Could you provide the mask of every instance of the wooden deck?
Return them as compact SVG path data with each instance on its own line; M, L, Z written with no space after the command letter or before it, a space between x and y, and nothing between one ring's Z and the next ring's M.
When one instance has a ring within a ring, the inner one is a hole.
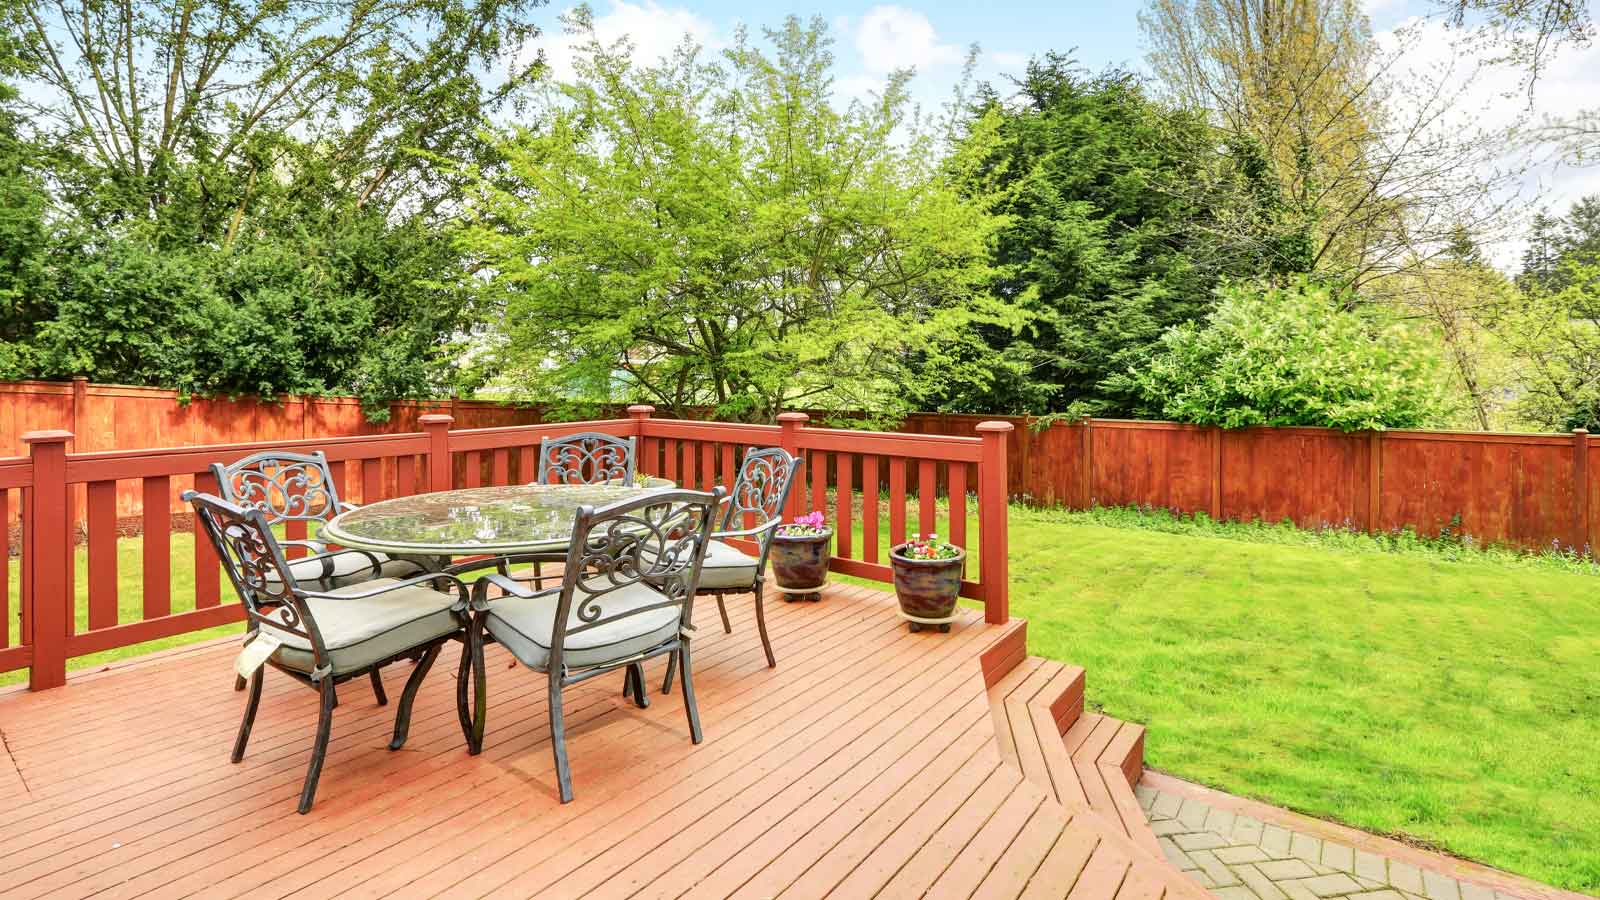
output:
M1130 787L1141 769L1143 729L1082 712L1083 670L1026 657L1024 622L986 626L975 612L946 635L910 632L895 618L893 597L863 588L836 588L820 604L771 604L770 619L780 667L766 669L747 603L730 600L734 632L724 636L712 602L697 608L696 684L706 741L690 744L680 694L660 695L661 664L651 666L652 706L638 711L620 697L622 675L588 682L569 692L567 705L576 802L556 802L542 678L507 667L508 655L490 650L488 734L483 755L466 756L454 709L454 660L442 658L419 695L409 742L401 752L386 750L394 707L377 707L364 680L344 686L315 809L303 818L294 811L315 723L315 694L271 671L246 761L227 762L244 695L232 691L233 641L142 660L43 692L0 695L0 897L644 896L843 897L975 896L1142 900L1206 896L1164 860L1145 827ZM391 699L398 696L406 666L395 666L385 678Z

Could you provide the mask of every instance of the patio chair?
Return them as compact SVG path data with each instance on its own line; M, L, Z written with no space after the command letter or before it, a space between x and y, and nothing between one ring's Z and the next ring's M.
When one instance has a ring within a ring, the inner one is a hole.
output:
M713 534L697 588L700 595L715 595L725 633L732 633L724 597L726 593L753 593L757 627L769 668L777 665L764 618L764 598L765 570L773 536L782 519L784 506L804 460L776 447L746 452L720 522ZM753 557L728 543L728 539L754 540L757 551ZM669 658L661 693L670 693L674 672L674 660ZM748 515L751 527L735 528L736 523L743 523Z
M259 653L250 672L248 699L230 760L242 761L261 697L265 666L269 665L321 694L318 727L298 809L302 815L312 808L330 737L337 683L375 674L384 665L403 658L419 656L400 698L389 750L399 750L406 740L415 695L446 641L464 638L470 598L466 584L451 574L431 573L407 579L381 578L322 591L306 590L298 581L261 509L248 509L208 494L187 490L182 498L192 505L243 603L254 630L240 658Z
M464 685L457 692L470 755L481 752L486 724L486 669L483 646L489 641L499 642L523 665L547 676L550 729L561 803L571 802L573 795L565 742L562 693L566 687L624 668L626 689L640 709L649 705L643 678L644 661L669 654L681 665L684 702L692 743L702 740L691 675L692 604L715 513L724 493L720 488L711 493L677 490L622 501L600 508L585 506L578 510L563 571L548 578L561 584L536 590L496 572L476 581L468 643L472 658L474 709L467 709ZM490 586L503 593L490 599Z
M307 454L279 451L267 451L253 454L228 465L213 463L210 468L222 500L262 512L271 526L291 521L324 522L355 506L341 501L324 452ZM305 547L313 555L288 561L290 570L297 582L327 589L379 578L401 578L419 574L425 569L417 563L367 551L331 554L322 541L280 539L279 544ZM378 674L373 673L372 684L378 705L388 702ZM235 690L244 690L246 680L236 677Z
M598 432L583 432L556 438L541 438L536 483L559 484L596 484L608 482L631 484L634 480L636 469L635 437L622 438Z

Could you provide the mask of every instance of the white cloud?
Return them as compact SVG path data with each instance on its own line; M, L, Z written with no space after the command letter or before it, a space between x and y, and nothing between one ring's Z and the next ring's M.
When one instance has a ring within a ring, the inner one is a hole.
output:
M901 68L913 67L921 71L936 66L962 62L963 54L958 46L940 41L932 24L923 13L897 5L880 5L872 8L862 18L856 30L855 43L861 55L863 68L869 72L882 74Z
M998 68L1004 70L1021 70L1025 68L1029 60L1029 56L1024 53L1008 51L999 51L986 55L988 61Z
M715 49L723 44L722 35L712 22L684 7L665 7L653 0L636 3L612 0L610 9L594 17L595 34L606 46L625 37L632 43L634 64L651 65L669 55L687 37L704 47ZM558 25L545 33L535 44L543 52L555 78L560 81L571 80L574 74L573 62L577 54L576 48L588 40L586 36L568 34Z

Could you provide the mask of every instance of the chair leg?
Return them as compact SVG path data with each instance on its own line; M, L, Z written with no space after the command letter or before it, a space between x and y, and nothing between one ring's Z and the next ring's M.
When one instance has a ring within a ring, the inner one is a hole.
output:
M471 643L469 634L462 634L462 652L457 674L457 683L456 688L458 717L464 740L470 748L472 733L472 721L468 700L468 689L471 677Z
M380 673L378 669L375 668L369 672L375 698L378 706L386 706L388 701Z
M763 592L764 582L758 580L755 585L754 590L755 608L758 630L769 668L775 668L775 658L768 633L764 615L764 601Z
M260 700L265 667L256 669L249 680L250 691L241 723L231 757L232 763L239 763L243 758Z
M719 612L725 633L731 634L731 624L725 604L724 599L724 595L719 593L716 596Z
M470 755L478 755L482 749L486 727L486 671L483 634L485 626L483 616L475 616L469 632L472 656L474 707L473 725L468 748Z
M317 733L298 809L299 814L307 814L313 805L331 733L332 716L336 703L336 693L334 679L330 676L322 679L320 685L321 701Z
M667 656L668 661L662 689L663 695L670 695L676 667L677 663L677 653L672 653Z
M246 679L241 676L236 676L234 690L237 691L243 691L246 686Z
M561 803L569 803L573 798L570 770L566 750L561 688L559 675L552 673L549 678L548 703L552 744Z
M625 681L625 696L631 696L636 706L641 709L648 708L650 700L644 686L643 663L634 663L627 666Z
M442 650L442 644L436 644L425 652L409 677L404 688L397 713L393 736L389 746L390 751L399 750L405 743L408 733L413 704L421 683Z
M681 658L681 677L684 702L691 735L692 743L699 744L702 740L702 735L692 683L690 645L689 639L683 639L678 653Z

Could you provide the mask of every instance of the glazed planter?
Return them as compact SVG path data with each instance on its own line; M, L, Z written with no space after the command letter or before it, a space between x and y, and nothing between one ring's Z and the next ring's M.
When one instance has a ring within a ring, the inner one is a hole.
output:
M775 581L783 593L784 600L791 602L803 600L816 602L821 599L821 588L825 585L832 554L833 530L828 528L823 534L802 536L786 536L780 532L773 535L769 558Z
M890 549L890 559L900 616L908 622L911 631L915 632L927 628L936 628L947 633L955 616L965 558L964 549L959 556L947 559L914 559L901 555L908 544L900 544Z

